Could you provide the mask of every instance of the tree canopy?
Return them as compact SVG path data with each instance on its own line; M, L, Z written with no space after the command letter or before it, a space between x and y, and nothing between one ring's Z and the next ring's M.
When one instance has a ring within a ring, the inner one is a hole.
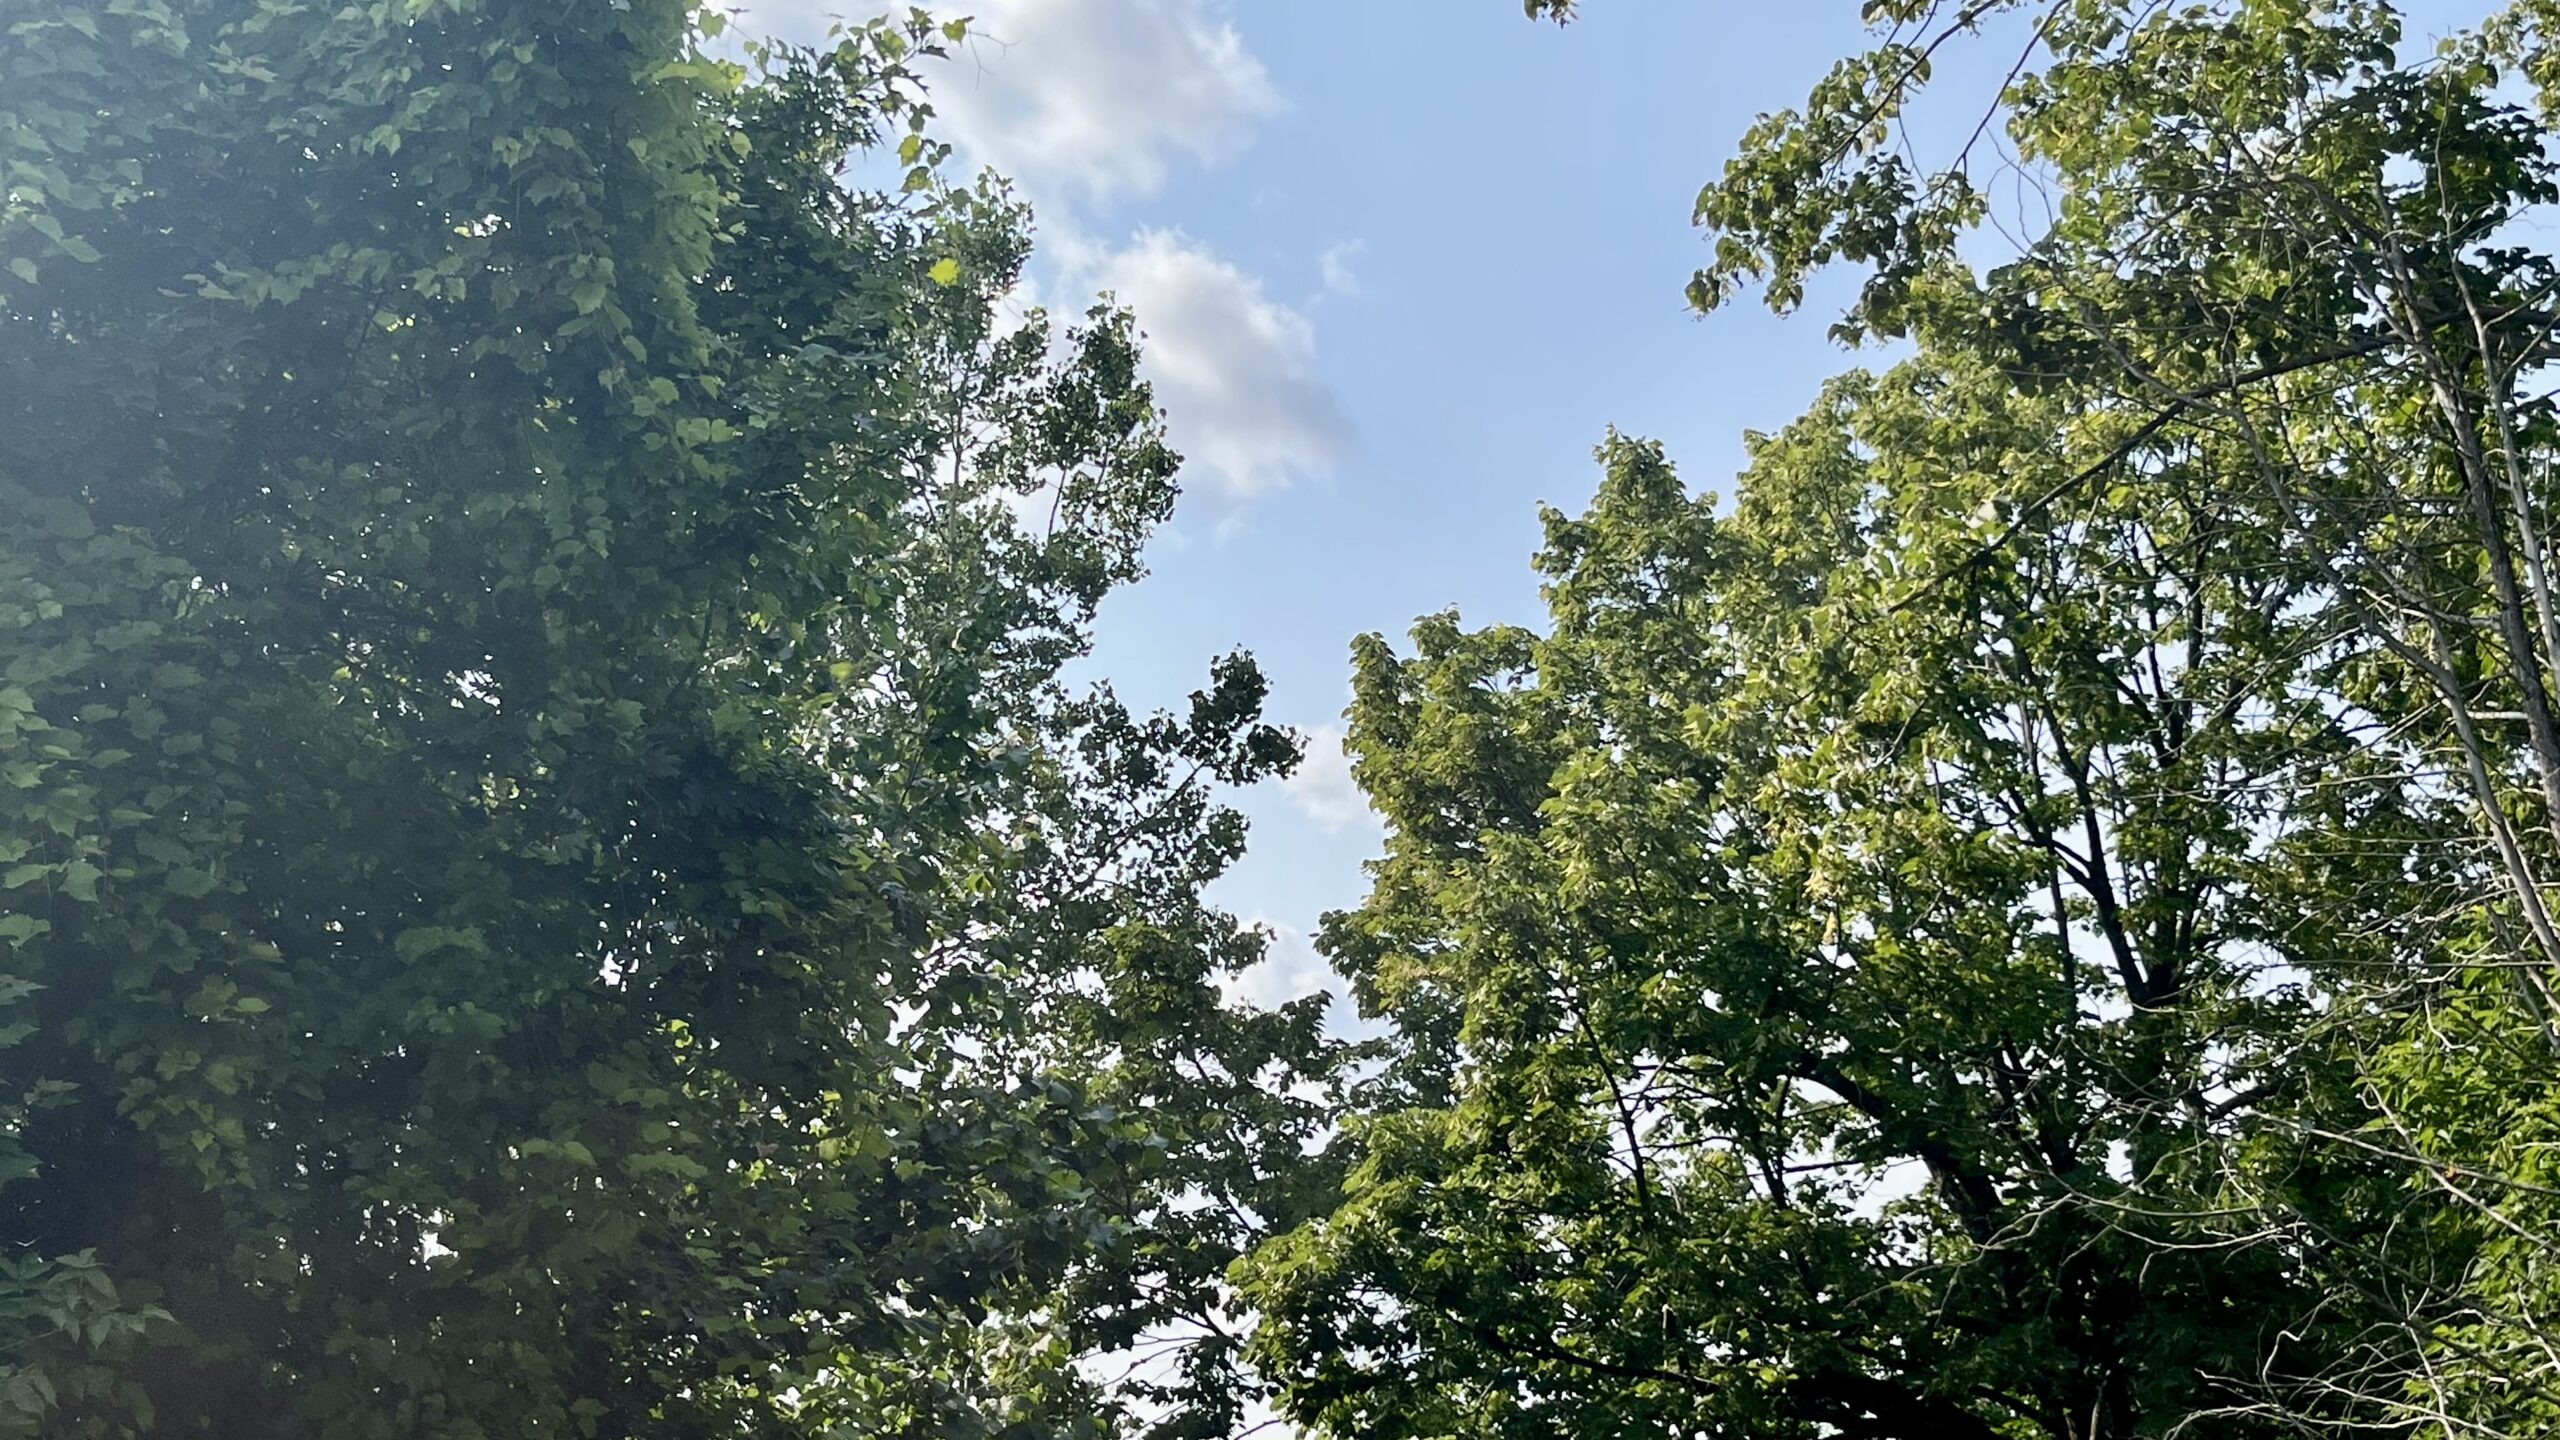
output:
M1711 247L1688 298L1799 308L1821 272L1855 279L1836 337L1888 350L1750 446L1730 496L1692 488L1654 442L1609 432L1589 506L1545 515L1542 625L1471 627L1453 613L1354 643L1349 750L1387 834L1365 898L1319 936L1380 1038L1328 1035L1319 996L1265 1011L1228 996L1265 939L1206 898L1246 840L1222 794L1298 763L1249 656L1215 657L1185 709L1149 714L1067 676L1179 488L1130 316L1013 311L1031 222L1003 180L953 177L924 70L970 23L906 10L805 46L730 43L694 0L19 0L0 31L0 1435L274 1437L1232 1437L1268 1402L1311 1436L1498 1437L2530 1437L2560 1425L2560 1091L2560 586L2555 261L2538 230L2560 198L2560 7L2517 0L2423 54L2385 0L1869 0L1874 42L1747 133L1696 206ZM1955 56L1987 60L1988 91L1934 81Z
M682 0L445 0L321 7L262 0L32 0L0 20L0 1041L0 1432L54 1436L1084 1435L1118 1431L1189 1395L1187 1434L1222 1426L1235 1405L1216 1282L1257 1214L1284 1215L1332 1056L1312 1001L1271 1013L1226 1005L1219 985L1262 941L1200 898L1243 841L1211 789L1287 771L1296 742L1258 719L1264 682L1246 657L1219 660L1186 712L1152 717L1059 679L1175 496L1175 470L1123 314L1009 320L997 306L1026 259L1026 217L999 184L945 181L914 66L965 31L917 13L857 26L822 50L756 46L743 67L708 49L722 16ZM1111 1390L1077 1361L1181 1324L1199 1337L1179 1375Z
M2555 780L2550 258L2531 228L2554 192L2545 9L2519 4L2432 54L2407 54L2385 3L1910 3L1865 6L1880 41L1753 130L1697 205L1714 247L1689 295L1710 310L1756 283L1785 310L1825 266L1861 276L1841 338L1894 341L1908 358L1839 378L1806 416L1753 444L1731 503L1688 491L1655 446L1613 435L1589 511L1547 516L1543 630L1422 621L1407 653L1361 640L1349 745L1389 833L1366 904L1328 920L1323 943L1392 1038L1393 1058L1344 1118L1350 1175L1339 1207L1249 1259L1259 1359L1324 1435L2094 1436L2545 1433L2556 1414L2548 1269ZM1960 98L1944 164L1920 161L1932 60L1997 32L2006 78ZM1994 203L2039 223L2005 247L1983 224Z

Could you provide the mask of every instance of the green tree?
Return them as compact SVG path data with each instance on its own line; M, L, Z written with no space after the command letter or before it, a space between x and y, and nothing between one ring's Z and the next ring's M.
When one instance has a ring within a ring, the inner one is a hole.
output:
M2548 1201L2553 994L2560 944L2547 907L2560 807L2550 408L2540 373L2549 361L2554 261L2529 227L2554 196L2552 8L2531 0L2497 9L2430 55L2409 53L2394 5L2231 4L2152 14L2117 5L1880 7L1889 44L1838 69L1800 110L1765 123L1699 203L1717 250L1691 292L1710 306L1757 276L1787 305L1811 268L1839 258L1869 270L1847 333L1945 338L2137 428L2103 469L2022 499L2025 511L2075 505L2089 481L2140 479L2158 445L2237 438L2218 480L2227 494L2256 498L2329 623L2326 645L2361 656L2322 691L2328 706L2372 722L2375 760L2402 794L2434 802L2439 820L2412 832L2340 810L2328 851L2377 850L2434 893L2416 904L2343 872L2303 897L2358 967L2330 973L2326 1027L2359 1076L2361 1110L2331 1117L2332 1143L2387 1162L2441 1219L2433 1242L2407 1253L2335 1231L2276 1193L2261 1213L2332 1267L2331 1285L2382 1297L2401 1317L2319 1384L2366 1421L2486 1434L2538 1434L2560 1415L2547 1258L2560 1224ZM2008 139L2037 191L2061 201L2049 231L1943 303L1932 297L1990 196L1987 157L1967 154L1924 174L1878 138L1920 104L1931 56L1998 16L2034 37L1997 95L1964 100ZM2002 563L2006 549L1987 545L1971 564Z
M1243 657L1221 661L1186 713L1148 718L1058 679L1174 497L1174 474L1122 315L1003 326L996 305L1025 262L1026 218L997 185L948 189L913 65L963 32L915 13L737 67L704 52L721 18L684 0L442 0L322 7L271 0L29 0L0 27L0 1042L0 1433L354 1437L1107 1434L1133 1413L1076 1361L1182 1319L1217 1324L1222 1263L1290 1202L1267 1157L1300 1150L1321 1114L1295 1097L1334 1063L1312 1001L1270 1014L1223 1007L1218 982L1261 944L1199 895L1242 843L1212 788L1286 771L1295 744L1257 719L1263 682ZM1200 1415L1235 1404L1228 1344L1206 1328L1184 1378ZM843 183L894 141L906 188L884 196Z
M2524 223L2554 196L2546 9L2520 4L2431 57L2404 57L2392 6L2259 0L2185 6L1909 2L1866 6L1880 40L1753 131L1697 207L1715 248L1689 293L1709 309L1756 283L1784 310L1828 264L1864 274L1840 336L1907 343L1915 357L1880 376L1852 375L1753 456L1731 509L1688 495L1648 446L1613 439L1592 511L1548 520L1546 634L1425 621L1409 659L1362 642L1352 745L1391 834L1369 901L1324 933L1363 1001L1396 1023L1398 1054L1347 1133L1357 1166L1338 1212L1253 1257L1260 1353L1301 1415L1337 1434L2255 1435L2321 1428L2538 1435L2552 1422L2551 929L2545 906L2560 812L2550 411L2535 377L2550 356L2554 267ZM1933 62L2003 24L1997 94L1960 96L1943 165L1913 159ZM2051 221L1987 261L1995 176L2002 208Z
M2336 1303L2282 1238L2224 1221L2246 1176L2268 1174L2365 1224L2397 1196L2294 1141L2285 1121L2334 1100L2345 1080L2299 1042L2312 1009L2284 971L2324 957L2293 908L2291 776L2357 764L2357 728L2296 694L2304 626L2269 564L2269 529L2159 484L2077 512L2016 571L1901 604L1998 522L1988 499L2080 463L2069 425L1991 370L1914 366L1840 382L1818 412L1758 445L1731 515L1685 493L1652 447L1613 440L1592 511L1548 522L1549 634L1425 622L1409 660L1364 641L1351 732L1358 770L1391 827L1371 900L1323 934L1362 998L1401 1025L1398 1066L1352 1134L1359 1158L1341 1209L1250 1261L1262 1356L1306 1417L1341 1435L2123 1435L2248 1405L2263 1374L2316 1374L2370 1314ZM2285 1337L2270 1318L2319 1315Z

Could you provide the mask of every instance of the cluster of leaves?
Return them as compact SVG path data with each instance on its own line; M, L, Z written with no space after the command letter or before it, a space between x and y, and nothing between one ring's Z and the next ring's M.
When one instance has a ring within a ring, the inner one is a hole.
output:
M1240 1271L1263 1317L1253 1348L1301 1422L1331 1436L2049 1436L2547 1433L2559 1414L2552 996L2560 959L2546 898L2560 843L2555 418L2543 393L2560 271L2527 226L2555 198L2548 7L2520 4L2432 56L2405 57L2385 3L1878 0L1864 9L1880 40L1753 131L1697 207L1715 246L1690 295L1708 309L1755 282L1783 310L1829 264L1864 274L1841 335L1905 341L1909 360L1835 381L1812 412L1753 447L1733 503L1689 493L1653 446L1613 436L1589 512L1547 516L1545 630L1422 622L1409 655L1360 641L1350 747L1390 833L1368 900L1321 937L1394 1048L1344 1120L1349 1177L1335 1213L1262 1247ZM2030 38L1946 165L1923 170L1906 126L1934 55L2008 16ZM2049 223L1995 263L1979 230L1992 171Z
M2560 276L2525 224L2556 199L2553 6L2521 0L2432 59L2408 60L2382 0L1874 0L1879 41L1755 130L1697 208L1716 245L1690 294L1709 308L1755 282L1783 309L1835 262L1866 275L1840 333L1910 346L1753 447L1733 503L1691 493L1653 445L1612 435L1589 511L1547 516L1545 630L1423 621L1409 655L1360 641L1350 742L1390 836L1369 900L1321 938L1389 1039L1352 1087L1314 999L1264 1012L1222 998L1262 941L1202 898L1244 842L1215 793L1295 764L1249 659L1222 659L1184 713L1148 715L1059 679L1176 492L1126 316L1005 318L1027 220L999 183L949 187L914 66L968 33L915 11L729 64L691 0L27 0L0 19L0 1283L0 1433L61 1436L1226 1435L1261 1374L1298 1422L1335 1436L2056 1436L2546 1432L2560 1415L2554 868L2560 866L2560 428L2544 395ZM2008 18L2029 40L1950 162L1923 172L1902 132L1938 53ZM1997 265L1974 264L1991 154L2051 221ZM1175 1349L1114 1385L1095 1358Z
M1220 998L1261 940L1200 898L1243 839L1211 788L1286 772L1295 742L1258 720L1263 681L1243 657L1222 661L1187 713L1149 718L1058 679L1174 497L1174 472L1123 315L1006 322L998 305L1026 260L1025 216L998 185L946 188L914 66L966 32L912 12L734 65L705 50L721 19L686 0L28 0L0 19L0 1020L0 1433L60 1436L1074 1435L1111 1433L1135 1413L1078 1362L1180 1321L1219 1321L1224 1262L1290 1209L1336 1053L1309 1003L1266 1014ZM1234 1344L1207 1327L1180 1375L1135 1398L1232 1413ZM887 196L846 181L892 148L907 179Z

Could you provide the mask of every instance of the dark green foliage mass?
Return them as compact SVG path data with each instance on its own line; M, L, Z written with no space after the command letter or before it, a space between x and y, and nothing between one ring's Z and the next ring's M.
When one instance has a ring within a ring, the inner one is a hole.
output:
M961 33L914 15L736 66L704 51L720 17L681 0L23 0L0 12L0 1044L0 1434L439 1437L1105 1434L1128 1415L1074 1360L1181 1321L1216 1326L1223 1263L1289 1201L1272 1154L1297 1155L1321 1116L1297 1096L1332 1063L1312 1002L1270 1014L1221 1007L1219 981L1261 943L1199 898L1243 840L1210 788L1286 771L1296 745L1258 720L1263 681L1244 658L1222 661L1187 713L1150 718L1057 679L1175 493L1125 316L1001 326L994 306L1025 260L1024 217L998 187L946 187L910 63ZM1199 1415L1233 1406L1228 1343L1206 1328L1187 1373ZM908 178L898 196L845 185L891 147Z

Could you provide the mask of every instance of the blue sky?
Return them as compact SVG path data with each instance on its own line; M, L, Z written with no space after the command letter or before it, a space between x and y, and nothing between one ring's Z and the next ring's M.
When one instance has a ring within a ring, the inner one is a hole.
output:
M1455 606L1471 621L1534 620L1541 611L1530 567L1540 502L1578 507L1597 479L1590 453L1609 425L1663 439L1695 482L1715 483L1735 467L1746 426L1774 427L1795 412L1842 359L1811 314L1789 323L1748 307L1702 322L1686 312L1680 291L1704 248L1686 222L1699 184L1757 112L1787 103L1856 38L1852 6L1808 5L1798 24L1736 24L1736 6L1605 3L1566 30L1527 22L1508 0L1240 5L1215 15L1260 63L1284 106L1225 164L1182 167L1157 194L1130 200L1108 224L1176 225L1304 315L1313 332L1311 364L1345 422L1339 458L1279 489L1239 497L1199 492L1148 579L1106 614L1100 665L1134 693L1183 694L1205 654L1242 643L1272 676L1277 717L1319 732L1307 775L1278 793L1247 796L1255 849L1221 895L1231 906L1303 933L1323 910L1356 903L1378 833L1360 814L1328 731L1347 700L1347 645L1365 630L1400 637L1416 615ZM1273 989L1323 982L1322 972L1285 931ZM1330 252L1351 283L1328 289L1322 269Z
M1727 490L1748 430L1783 426L1850 357L1824 338L1837 288L1788 318L1742 303L1704 320L1685 311L1680 290L1705 250L1687 218L1696 193L1757 114L1788 105L1861 36L1848 0L1728 5L1699 0L1595 0L1570 28L1526 22L1513 0L975 0L972 42L934 81L940 132L968 162L1006 172L1038 211L1043 253L1024 299L1074 311L1105 288L1136 311L1175 444L1189 456L1184 507L1152 552L1153 575L1108 604L1093 668L1134 702L1177 705L1226 649L1253 650L1274 682L1272 715L1315 735L1303 776L1240 797L1254 824L1252 855L1218 889L1223 904L1274 926L1280 944L1252 989L1274 999L1330 982L1303 939L1322 911L1357 904L1378 838L1335 749L1351 638L1454 605L1472 622L1536 620L1537 505L1580 506L1597 479L1589 453L1609 426L1662 440L1693 485ZM748 25L806 39L855 0L754 0ZM1957 64L2006 62L2016 46L1993 40Z
M1151 552L1152 575L1108 603L1092 668L1134 702L1177 705L1225 650L1251 649L1273 681L1272 716L1313 733L1310 762L1299 780L1238 796L1253 821L1253 851L1217 897L1277 931L1274 958L1251 987L1266 999L1330 985L1304 939L1324 910L1356 904L1379 839L1336 749L1352 638L1454 605L1472 622L1536 619L1537 506L1583 503L1597 478L1590 454L1609 426L1663 439L1696 482L1719 486L1739 460L1743 430L1782 425L1844 361L1815 310L1785 321L1748 306L1699 321L1680 295L1704 248L1687 220L1697 189L1756 113L1788 103L1858 37L1854 6L1603 2L1565 29L1526 21L1513 0L975 0L972 42L934 78L939 130L966 162L1003 171L1035 206L1042 242L1027 299L1069 311L1106 288L1136 311L1175 444L1188 456L1183 507ZM806 39L859 0L759 0L747 26Z

